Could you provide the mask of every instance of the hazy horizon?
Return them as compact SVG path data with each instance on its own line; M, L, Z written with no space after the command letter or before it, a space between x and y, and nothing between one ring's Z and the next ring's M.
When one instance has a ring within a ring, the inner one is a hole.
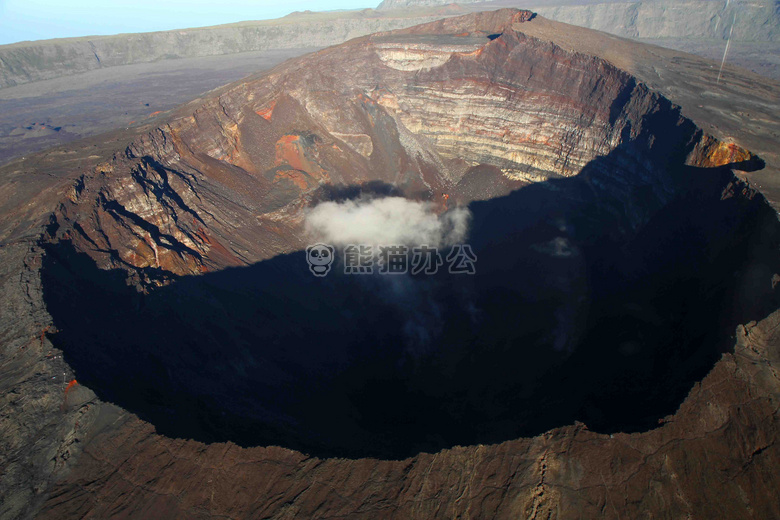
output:
M0 45L57 38L114 35L124 33L138 33L202 27L247 21L279 18L296 11L324 11L369 8L376 8L380 0L292 0L282 3L269 0L234 0L228 5L205 0L139 0L135 1L123 0L109 3L96 0L76 0L66 3L56 0L0 0Z

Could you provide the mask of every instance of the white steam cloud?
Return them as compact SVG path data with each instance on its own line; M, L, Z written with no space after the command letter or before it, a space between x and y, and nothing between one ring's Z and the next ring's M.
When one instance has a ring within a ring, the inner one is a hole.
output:
M456 208L440 215L434 213L434 206L429 203L409 200L401 197L389 197L385 198L350 200L343 202L324 202L311 209L306 218L306 229L311 236L319 241L340 246L347 244L386 245L428 245L434 247L443 247L463 242L466 236L471 213L465 208Z
M375 263L379 253L376 247L397 245L406 247L427 246L441 248L463 243L467 235L471 214L467 208L455 208L439 215L434 204L397 197L365 198L340 202L323 202L311 209L306 216L306 230L311 240L335 246L339 249L349 244L372 246ZM378 298L397 307L406 319L401 329L406 339L406 349L409 354L416 356L424 354L442 331L442 309L428 280L416 279L406 276L382 276L378 277L358 277L361 282L369 285Z

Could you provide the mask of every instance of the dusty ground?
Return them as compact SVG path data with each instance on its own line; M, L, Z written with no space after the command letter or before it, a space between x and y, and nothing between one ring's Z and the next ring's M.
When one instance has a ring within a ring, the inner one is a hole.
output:
M169 110L208 91L251 74L274 66L289 58L310 52L315 49L305 48L251 52L222 56L199 57L151 63L143 63L100 69L73 76L68 76L0 89L0 165L13 158L95 134L142 123L156 112Z
M732 41L727 54L726 63L730 65L742 68L775 80L780 80L780 42L754 42ZM638 41L690 53L713 60L719 64L722 60L726 45L723 40L694 40L678 38L665 38L663 39L639 39Z

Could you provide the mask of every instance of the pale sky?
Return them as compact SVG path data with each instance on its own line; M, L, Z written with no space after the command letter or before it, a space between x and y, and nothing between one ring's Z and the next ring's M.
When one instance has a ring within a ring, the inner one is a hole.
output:
M376 7L381 0L171 0L0 0L0 45L19 41L78 36L105 35L132 32L144 32L205 26L251 20L277 18L295 11L311 10L316 11Z

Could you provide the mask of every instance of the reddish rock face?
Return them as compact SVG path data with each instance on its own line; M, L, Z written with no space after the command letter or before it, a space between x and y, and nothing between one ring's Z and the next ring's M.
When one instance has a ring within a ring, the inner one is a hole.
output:
M758 193L732 175L728 165L748 170L762 166L753 153L707 135L664 97L601 58L575 53L523 32L536 21L530 11L500 10L365 37L288 62L260 77L232 85L179 109L167 123L101 149L102 156L79 164L55 193L43 192L36 203L52 212L45 233L45 250L5 252L30 264L35 307L46 319L25 325L39 338L42 321L53 321L60 333L53 338L79 376L47 449L56 453L26 472L8 465L19 488L36 478L56 479L36 503L42 517L387 517L572 518L615 517L768 518L780 515L777 488L777 298L773 284L780 233L776 216ZM431 354L395 358L396 328L368 313L353 342L323 341L327 348L305 350L307 344L350 327L340 311L361 312L360 288L313 289L288 267L307 243L303 224L307 209L332 187L385 186L408 198L472 207L472 241L488 274L474 278L473 287L433 281L431 295L455 309L461 289L470 289L489 315L482 328L469 329L467 312L443 310L445 329ZM21 388L34 388L33 362L16 360ZM352 347L382 344L382 355L355 358ZM49 382L42 407L62 403L62 391ZM32 344L30 357L49 355L46 335ZM25 427L9 420L16 444ZM28 494L14 490L16 512ZM105 400L140 414L150 424ZM729 336L738 324L737 347Z
M533 16L529 11L498 11L458 18L364 38L293 61L256 80L232 86L197 106L185 108L170 123L136 139L121 156L85 175L78 188L61 209L61 223L78 222L80 231L72 234L78 248L90 252L102 267L154 267L177 275L219 269L230 256L249 263L301 247L295 227L312 193L323 183L351 185L375 180L395 185L408 195L434 201L449 193L462 202L503 194L528 183L577 175L588 162L623 146L637 147L635 154L657 155L653 142L662 125L686 127L675 136L681 147L705 138L672 105L625 73L597 58L570 53L552 44L525 36L520 28ZM707 167L749 158L748 152L736 150L728 155L715 149L721 144L703 144ZM209 244L198 235L199 226L210 231ZM240 214L241 232L225 222L236 220ZM283 232L268 234L269 220ZM490 176L475 185L472 176ZM227 258L221 251L225 247L234 251Z

